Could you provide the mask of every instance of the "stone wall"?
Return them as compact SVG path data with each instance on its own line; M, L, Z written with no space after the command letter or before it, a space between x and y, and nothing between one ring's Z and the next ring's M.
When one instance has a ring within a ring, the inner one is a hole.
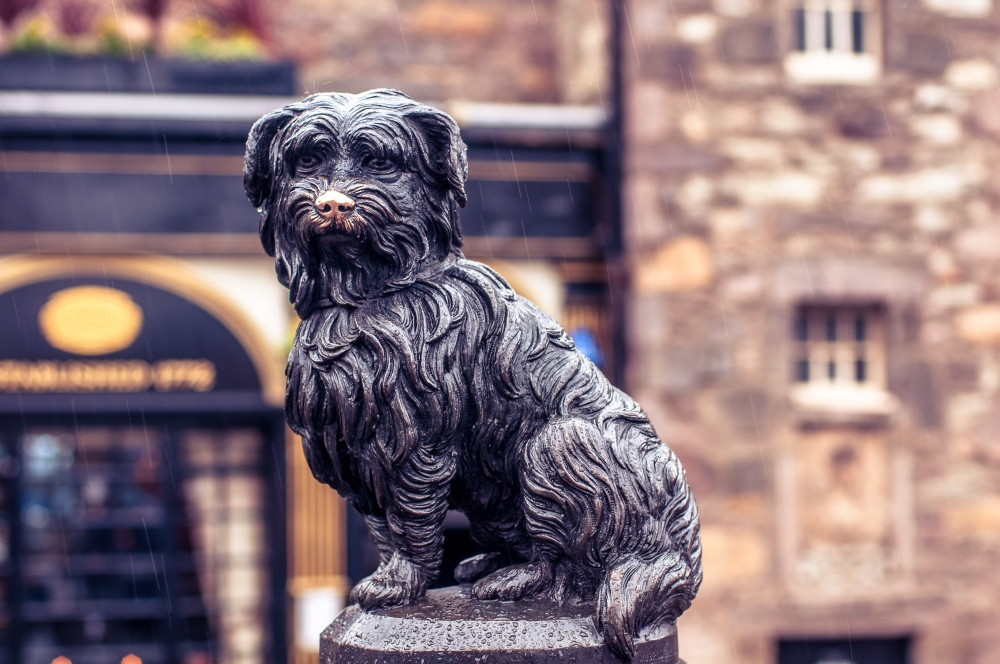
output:
M276 53L299 63L301 84L306 92L337 90L354 92L375 87L395 87L423 100L466 100L492 102L596 103L599 99L606 69L603 43L607 12L601 3L586 6L561 0L345 0L334 3L323 0L293 0L273 10Z
M627 110L626 240L631 268L628 386L684 461L702 510L706 581L701 595L680 626L682 656L697 664L775 662L777 640L797 636L911 636L915 663L1000 661L1000 577L993 571L1000 559L1000 238L998 184L992 168L1000 156L999 13L992 3L892 0L882 3L881 73L868 84L809 85L790 78L783 64L791 42L791 4L734 0L631 0L625 37ZM792 319L799 304L883 303L888 410L874 419L850 411L817 417L790 404ZM846 477L847 497L836 494L837 477Z

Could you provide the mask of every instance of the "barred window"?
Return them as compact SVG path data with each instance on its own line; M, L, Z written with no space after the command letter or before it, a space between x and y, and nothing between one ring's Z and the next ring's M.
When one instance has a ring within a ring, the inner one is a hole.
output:
M800 385L854 386L884 388L886 384L886 368L884 334L884 308L879 305L844 306L814 305L802 305L795 312L792 332L794 343L793 380Z
M873 81L878 75L880 50L878 5L872 0L792 0L790 52L785 61L786 72L791 78L808 83L864 83Z
M868 12L863 3L849 0L807 0L794 9L794 31L797 51L816 51L866 53L866 27Z

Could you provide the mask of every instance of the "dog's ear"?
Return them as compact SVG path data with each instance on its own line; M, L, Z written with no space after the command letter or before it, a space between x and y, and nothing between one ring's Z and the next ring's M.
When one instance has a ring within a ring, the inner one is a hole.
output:
M454 193L459 205L464 207L467 201L465 185L468 174L468 166L466 152L466 146L462 140L457 123L446 113L427 106L422 106L405 114L406 119L412 124L422 138L425 156L431 169Z
M270 171L270 148L275 135L292 119L298 114L295 110L285 107L271 112L258 119L251 129L247 140L244 167L243 180L245 193L254 207L260 208L270 192L272 175Z

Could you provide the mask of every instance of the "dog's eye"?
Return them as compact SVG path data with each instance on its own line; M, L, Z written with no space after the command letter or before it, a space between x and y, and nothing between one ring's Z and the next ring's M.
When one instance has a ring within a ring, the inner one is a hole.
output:
M393 170L395 166L394 162L387 157L374 155L369 155L362 160L362 166L367 169L383 172Z
M296 165L296 170L308 170L317 167L321 162L321 158L315 154L307 153L299 156L296 160L295 167Z

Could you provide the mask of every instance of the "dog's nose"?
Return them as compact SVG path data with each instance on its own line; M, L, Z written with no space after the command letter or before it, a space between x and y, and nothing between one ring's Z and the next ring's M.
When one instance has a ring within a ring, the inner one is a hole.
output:
M320 215L326 219L335 220L351 212L355 206L354 200L341 192L333 190L328 190L316 198L315 202L315 206Z

